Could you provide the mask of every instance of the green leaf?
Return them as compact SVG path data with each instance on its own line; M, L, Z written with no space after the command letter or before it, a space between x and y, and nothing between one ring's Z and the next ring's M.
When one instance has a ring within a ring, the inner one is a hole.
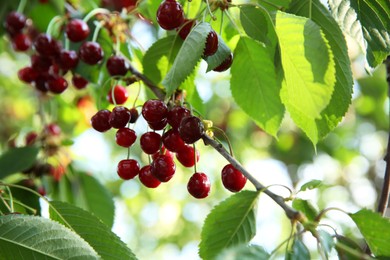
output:
M233 195L216 206L208 215L203 226L201 237L201 242L199 246L199 254L204 259L214 259L223 249L243 243L247 243L254 237L256 230L256 224L254 208L256 204L259 192L247 191L243 191Z
M314 221L316 217L319 213L318 211L310 201L297 198L295 199L294 199L292 204L293 208L300 211L304 213L309 220Z
M319 0L294 0L291 4L287 12L292 12L300 16L311 17L314 22L320 26L330 46L333 53L335 63L336 75L336 81L332 97L328 105L321 113L321 117L314 121L306 121L306 129L312 129L312 135L314 140L318 140L323 138L336 127L346 113L351 102L353 81L352 75L346 42L341 30L336 22L332 17L328 11Z
M231 53L231 51L230 49L225 43L220 35L218 35L218 47L217 52L213 55L206 58L205 60L208 64L207 71L205 72L208 72L219 66Z
M316 189L317 188L322 185L322 181L320 180L312 180L302 185L299 191L303 191Z
M356 260L361 259L361 257L357 257L357 255L364 255L364 252L356 242L347 237L341 236L339 235L335 238L337 238L336 248L339 260ZM352 252L356 252L356 254L352 254L351 251L352 249Z
M244 244L236 246L223 250L216 258L216 260L236 260L240 259L251 260L265 260L270 259L270 255L265 251L265 249L260 246L254 245L247 245Z
M366 241L370 249L375 256L386 256L390 257L390 249L389 245L390 237L390 220L382 217L377 213L366 209L363 209L353 214L350 214L350 216L356 224Z
M9 175L15 173L20 172L29 168L33 165L36 160L39 151L38 147L32 146L27 146L25 147L12 148L5 152L0 156L0 179L4 178Z
M237 104L261 127L268 133L275 136L278 130L284 114L284 109L279 96L280 88L281 88L276 79L276 74L273 61L269 55L267 49L263 45L252 39L247 37L241 37L236 47L234 54L234 61L231 68L231 88L232 94Z
M37 4L32 7L27 16L33 21L34 26L38 31L45 32L51 20L57 15L59 15L57 7L55 4Z
M289 260L309 260L311 259L309 250L308 249L302 241L298 239L295 240L291 250L287 253L287 257L285 257Z
M15 259L16 256L19 259L78 259L82 260L87 259L98 259L99 257L92 247L76 234L71 231L60 224L51 220L40 217L19 215L0 216L0 259Z
M167 96L170 96L180 85L191 73L193 71L201 57L204 49L206 40L208 35L211 30L211 26L207 23L201 22L195 26L187 37L179 51L172 66L164 79L162 83L166 88Z
M318 233L320 238L321 244L326 253L330 253L331 251L335 246L335 242L333 237L327 232L323 230L319 230Z
M310 20L303 17L300 17L278 11L276 15L276 30L279 40L281 52L281 58L284 72L285 82L282 87L281 94L281 98L291 116L294 121L307 135L315 145L318 140L318 131L314 123L316 119L321 118L321 113L329 103L331 99L335 83L335 65L332 51L319 26Z
M143 61L143 72L153 83L158 84L162 81L162 76L166 74L170 66L173 62L182 44L182 42L179 37L173 35L161 39L155 42L147 51L144 56ZM169 64L165 65L165 71L160 71L158 64L162 57L166 57Z
M135 255L132 252L120 239L120 238L113 233L108 226L92 214L73 205L67 203L56 201L49 202L53 208L50 208L50 215L51 219L55 220L73 230L94 248L95 251L104 259L136 259Z

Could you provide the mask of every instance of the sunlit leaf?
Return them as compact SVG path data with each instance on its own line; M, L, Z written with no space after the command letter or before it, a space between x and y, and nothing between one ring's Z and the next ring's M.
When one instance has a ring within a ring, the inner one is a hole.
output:
M224 250L214 259L219 260L236 260L240 259L251 260L266 260L270 258L270 256L265 250L265 249L260 246L254 245L249 245L241 244L243 245L235 246Z
M291 250L287 253L286 258L286 260L309 260L311 259L309 250L308 249L304 243L300 240L299 239L295 239Z
M312 221L315 220L315 219L319 212L318 211L310 201L297 198L295 199L294 199L292 204L293 208L300 211L305 214L305 215L308 219Z
M312 180L306 183L301 186L300 191L303 191L315 189L322 185L322 181L320 180Z

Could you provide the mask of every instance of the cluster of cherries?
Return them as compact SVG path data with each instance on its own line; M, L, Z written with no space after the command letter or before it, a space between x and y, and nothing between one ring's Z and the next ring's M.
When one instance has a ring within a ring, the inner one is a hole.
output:
M141 168L138 162L133 159L126 159L122 160L118 163L117 170L119 177L125 180L132 179L138 175L142 184L150 188L156 188L163 182L167 182L175 175L176 167L173 154L176 154L176 158L184 167L193 167L199 159L199 154L193 144L200 139L205 133L205 128L202 120L192 114L190 110L184 106L176 105L169 107L161 100L151 99L144 103L141 114L148 124L149 128L153 130L142 134L139 141L142 151L151 156L151 163ZM123 106L116 106L112 111L106 110L99 110L91 119L92 128L100 132L105 132L112 128L118 129L116 133L116 142L119 146L126 147L131 147L137 139L137 135L135 131L129 128L131 123L135 123L138 118L138 113L135 108L129 109ZM195 172L188 181L187 189L192 196L196 198L203 198L207 197L210 191L210 182L207 175L201 172ZM244 175L230 164L227 164L222 171L222 181L224 186L229 190L233 192L238 192L244 187L246 180ZM164 130L161 136L157 131Z
M196 24L196 20L190 19L185 18L184 12L182 7L180 3L175 0L164 0L160 5L157 11L157 21L161 28L168 30L172 30L176 29L178 31L178 35L184 40L186 39L189 34L191 30ZM207 36L205 47L203 54L203 58L214 55L218 49L218 37L217 33L213 29ZM233 56L231 52L230 54L220 65L213 69L213 70L217 72L221 72L226 70L230 68L233 61Z

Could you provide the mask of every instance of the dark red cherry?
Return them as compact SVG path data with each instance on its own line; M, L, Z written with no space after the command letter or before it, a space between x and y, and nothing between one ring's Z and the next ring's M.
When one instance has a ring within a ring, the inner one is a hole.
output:
M176 156L177 160L184 166L187 167L191 167L195 165L195 151L196 153L196 162L200 161L199 160L199 154L198 150L195 149L191 146L187 145L178 152L177 151Z
M84 62L90 65L94 65L97 64L102 61L103 57L104 57L104 53L101 47L98 43L94 42L84 42L81 46L79 50L79 58Z
M123 76L127 73L128 69L128 65L123 57L119 56L112 56L107 60L106 67L108 71L111 76L115 76L120 75L118 76Z
M132 146L136 140L136 134L134 130L127 128L121 128L117 131L116 136L116 142L119 146L126 147L126 148Z
M241 190L245 186L247 179L244 175L231 164L227 164L222 170L222 175L221 173L222 181L222 182L225 188L232 192L237 192Z
M59 56L59 65L61 68L61 69L65 71L73 69L77 66L79 60L78 57L77 52L72 50L62 50Z
M51 123L47 125L46 124L45 129L46 133L52 136L59 136L61 133L61 129L59 125L55 123Z
M212 71L221 72L225 71L231 67L233 60L233 56L231 52L230 54L220 65L213 69L214 70Z
M15 51L23 52L29 49L31 45L31 41L29 37L27 35L20 33L12 37L12 46Z
M38 137L38 134L34 131L32 131L28 133L27 134L25 137L25 144L28 145L33 145L36 141Z
M167 115L167 119L170 126L171 125L173 129L178 129L180 125L182 119L185 117L191 116L191 112L186 107L180 106L173 106L169 111Z
M9 33L12 35L13 35L22 31L26 24L26 18L23 14L13 11L8 14L5 20L4 26L8 33Z
M189 116L191 117L186 117L182 119L179 129L178 129L180 136L185 143L190 144L194 143L201 138L204 133L204 126L202 122L199 118L194 116Z
M72 19L67 25L65 30L66 34L70 41L75 42L79 42L85 40L88 36L90 32L90 30L87 24L83 20L77 19Z
M42 92L47 92L48 90L47 86L47 82L52 79L53 79L53 76L51 76L47 73L39 73L37 77L34 81L34 85L36 89Z
M46 56L51 57L59 55L59 54L61 50L61 44L50 36L44 33L40 33L35 39L34 42L34 46L36 51L43 56Z
M112 111L109 120L110 125L114 128L122 128L126 126L129 122L131 115L130 111L125 107L121 106L116 106Z
M184 13L182 7L180 3L174 0L164 0L160 5L157 11L157 20L158 24L164 29L167 30L172 30L177 28L184 23Z
M68 86L68 82L62 77L53 77L46 82L46 88L52 92L52 93L59 94L66 90Z
M178 30L178 35L179 35L181 39L185 40L189 34L191 30L195 25L196 24L196 20L185 19L183 23L180 28L176 29Z
M147 187L150 188L154 188L158 187L161 183L158 179L153 176L151 172L151 166L149 165L142 167L139 173L139 178L142 184Z
M167 124L167 120L165 117L162 121L158 122L148 122L149 127L154 130L161 130L165 128Z
M172 153L163 146L161 146L160 150L152 155L152 157L153 161L156 157L157 159L157 156L161 154L166 155L172 158L172 160L174 156L173 153Z
M165 148L172 152L178 152L182 149L185 148L186 144L184 142L181 138L178 131L174 129L171 129L169 130L163 134L162 139L163 145L164 143Z
M203 56L208 57L206 56L210 56L214 54L215 54L218 48L218 36L217 34L213 29L208 35L206 42L205 49L204 48Z
M26 83L31 83L36 80L39 74L37 71L36 71L31 67L27 67L20 69L18 72L18 76L20 80Z
M120 85L116 85L115 87L114 85L114 93L115 103L114 103L114 99L112 97L112 89L111 87L107 94L107 100L112 104L116 104L119 105L123 104L127 101L128 97L128 93L125 87L124 87Z
M78 89L82 89L86 87L88 83L88 81L84 78L78 75L73 75L72 80L73 85Z
M39 72L48 72L50 68L51 65L52 67L52 60L48 57L35 54L31 56L31 67L35 70Z
M167 106L163 101L156 99L152 99L145 102L142 108L142 112L141 112L143 116L148 123L156 123L161 121L165 118L167 117L168 110Z
M210 191L210 182L206 174L199 172L197 172L192 175L187 185L187 189L190 194L194 197L198 199L204 198L208 196Z
M135 123L139 116L139 114L136 108L134 107L130 109L131 116L130 121L130 123Z
M94 129L100 132L104 132L109 130L110 128L111 130L111 126L109 123L109 119L111 112L108 110L99 110L91 119L91 124Z
M152 175L160 181L162 182L166 182L170 180L173 176L175 172L176 168L175 164L173 160L170 156L159 154L153 161L151 165L151 171Z
M140 145L142 150L147 154L153 154L159 151L161 144L161 135L155 132L147 132L143 134L140 139Z
M124 159L126 160L121 160L118 164L117 168L117 172L120 178L127 180L131 179L138 175L140 170L139 164L136 160L132 159Z

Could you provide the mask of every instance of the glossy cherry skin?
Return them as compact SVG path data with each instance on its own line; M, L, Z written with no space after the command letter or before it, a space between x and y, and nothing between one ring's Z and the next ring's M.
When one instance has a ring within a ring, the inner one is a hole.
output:
M167 115L167 119L170 126L171 125L173 129L178 129L180 125L182 119L185 117L191 116L191 112L186 107L180 106L173 106L169 111Z
M8 14L5 20L4 26L8 33L9 33L12 35L13 35L22 31L26 24L26 18L23 14L13 11Z
M178 152L182 149L184 149L186 145L182 139L181 138L178 131L174 129L171 129L169 130L163 134L162 139L163 145L164 143L165 148L172 152Z
M120 75L118 76L123 76L127 73L128 69L128 65L123 57L119 56L113 56L109 58L106 63L106 67L108 71L111 76L115 76Z
M166 155L172 158L173 160L174 156L173 153L172 153L163 146L162 146L159 151L153 154L152 157L153 160L157 158L157 156L161 154Z
M142 167L139 173L139 178L142 184L147 187L150 188L154 188L158 187L161 183L158 179L153 176L151 172L151 166L149 165Z
M159 122L148 122L149 127L154 130L161 130L165 128L167 124L167 119L165 118Z
M233 57L232 52L220 65L213 69L213 71L217 72L221 72L225 71L231 67L233 61Z
M36 51L43 56L54 57L54 56L58 56L61 50L61 46L59 42L58 42L50 36L46 34L42 33L35 38L34 42L34 46Z
M112 111L109 120L110 125L114 128L121 128L125 127L128 123L130 119L131 115L130 111L125 107L121 106L116 106Z
M55 77L51 79L49 79L46 83L46 88L52 92L52 93L59 94L63 92L67 89L68 85L68 82L62 77Z
M53 78L52 76L47 73L38 73L37 77L34 81L33 83L36 89L42 92L46 92L48 91L47 84L48 81Z
M18 78L22 81L26 83L31 83L37 79L39 73L31 67L27 67L20 69L18 72Z
M199 118L194 116L189 116L191 117L186 117L182 119L179 129L178 129L180 136L185 143L190 144L194 143L201 138L204 133L204 126L202 122Z
M139 116L139 114L136 108L134 107L130 109L131 118L130 119L130 123L135 123Z
M187 145L178 152L177 151L176 156L177 160L184 166L187 167L191 167L195 165L195 151L196 153L196 162L200 161L199 160L199 154L198 150L195 149L191 146Z
M190 194L195 198L200 199L204 198L208 196L210 192L210 183L209 179L206 174L199 172L197 172L192 175L187 185L187 189Z
M114 93L115 103L118 105L124 104L127 101L128 97L128 93L125 87L124 87L120 85L116 85L115 87L114 85ZM107 94L107 100L112 104L114 104L114 100L112 97L112 89L111 87Z
M29 37L27 35L19 33L20 34L16 34L13 38L12 36L12 46L15 51L23 52L29 49L31 45L31 41Z
M66 26L65 32L70 41L75 42L80 42L84 40L89 36L90 30L87 24L83 20L77 19L72 19Z
M222 182L225 188L232 192L237 192L241 190L245 186L247 179L244 175L231 164L227 164L222 170L222 175L221 173L222 181Z
M140 139L140 145L142 150L147 154L153 154L158 152L160 148L161 144L161 135L155 132L147 132L142 135Z
M159 154L153 161L151 165L151 171L152 175L160 181L163 182L168 182L173 176L175 174L176 166L173 160L170 156Z
M62 70L66 71L69 70L74 69L78 64L79 59L78 56L77 52L76 52L72 50L62 50L59 56L59 64Z
M149 123L156 123L161 121L165 118L167 117L168 110L167 106L163 101L155 99L152 99L145 102L142 108L142 112L141 112L145 120Z
M88 83L88 81L84 78L78 75L74 75L72 78L72 82L74 86L78 89L82 89L86 87Z
M99 110L91 119L91 124L94 129L100 132L105 132L112 128L109 122L109 118L111 113L109 110Z
M157 21L158 23L163 29L168 30L172 30L178 28L184 21L184 13L181 4L174 0L164 0L160 5L157 11Z
M84 62L90 65L94 65L97 64L102 61L103 57L104 57L104 53L101 47L98 43L94 42L84 42L81 46L79 50L79 58Z
M116 134L116 142L119 146L126 147L126 148L132 146L136 140L136 134L134 130L127 128L119 128Z
M120 178L127 180L132 179L139 174L140 168L139 164L136 160L132 159L124 159L126 160L121 160L118 164L117 168L117 172Z
M193 20L185 19L183 23L180 28L176 29L178 30L178 35L179 35L181 39L185 40L189 34L191 30L195 25L196 24L196 20Z
M208 35L206 42L205 49L204 48L203 56L208 57L206 56L210 56L214 54L215 54L218 49L218 36L214 30L212 30Z
M32 131L28 133L27 134L25 137L25 144L28 145L33 145L36 141L38 137L38 134L34 131Z
M136 6L137 0L113 0L111 1L115 10L120 11L124 8L125 8L129 10Z

